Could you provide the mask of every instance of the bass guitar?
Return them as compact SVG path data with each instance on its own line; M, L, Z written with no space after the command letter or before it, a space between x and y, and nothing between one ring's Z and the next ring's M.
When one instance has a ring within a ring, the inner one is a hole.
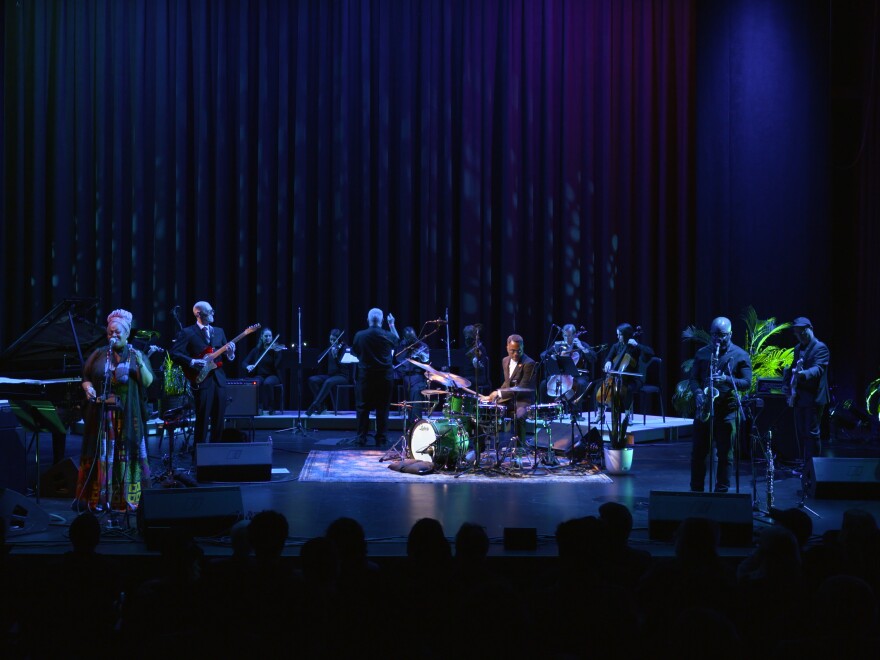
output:
M190 381L194 384L198 384L202 383L211 371L223 365L222 361L217 361L228 349L231 344L236 343L246 336L260 329L262 325L258 323L248 327L231 341L216 349L210 346L206 347L197 358L205 360L205 364L201 368L195 367L189 368L185 368L185 374Z

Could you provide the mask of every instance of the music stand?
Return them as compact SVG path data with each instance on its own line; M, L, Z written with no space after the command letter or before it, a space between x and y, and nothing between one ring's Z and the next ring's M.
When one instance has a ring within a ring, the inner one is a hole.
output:
M296 383L296 396L297 415L295 424L291 427L280 430L278 433L290 431L295 434L300 432L304 435L310 432L302 423L302 382L304 369L315 369L318 365L319 350L311 348L304 348L300 351L295 350L283 351L279 368L286 368L295 373Z
M40 466L39 433L44 432L66 434L66 429L53 403L47 400L21 400L9 402L12 410L24 429L33 434L31 441L35 447L36 481L36 503L40 503Z

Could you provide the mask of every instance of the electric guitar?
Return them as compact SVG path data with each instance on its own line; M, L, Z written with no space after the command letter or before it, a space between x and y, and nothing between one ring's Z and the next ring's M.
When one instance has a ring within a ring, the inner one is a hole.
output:
M237 336L231 341L216 349L208 345L195 359L205 359L205 364L201 368L197 367L184 368L185 376L194 384L201 384L207 377L211 371L223 365L223 361L217 361L228 349L230 344L239 342L244 337L260 329L262 325L258 323L250 326Z

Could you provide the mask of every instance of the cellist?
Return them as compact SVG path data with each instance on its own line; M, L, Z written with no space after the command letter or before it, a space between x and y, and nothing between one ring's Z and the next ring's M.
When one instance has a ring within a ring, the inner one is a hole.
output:
M640 389L641 379L637 377L615 376L615 372L639 373L640 360L649 360L654 354L653 349L646 345L639 343L638 338L641 334L641 328L637 329L627 323L622 323L616 328L617 341L610 347L604 364L605 382L600 385L597 391L597 401L600 406L612 406L612 413L615 409L620 413L626 413L619 433L625 437L626 429L631 419L631 408L635 393Z

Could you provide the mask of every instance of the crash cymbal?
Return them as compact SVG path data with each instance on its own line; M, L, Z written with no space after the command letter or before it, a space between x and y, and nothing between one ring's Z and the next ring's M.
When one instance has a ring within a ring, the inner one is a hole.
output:
M431 381L438 383L447 387L453 387L454 383L451 379L447 377L448 375L443 373L437 372L426 372L426 378Z
M425 396L437 396L446 395L450 393L446 390L432 389L426 389L421 391L421 394Z
M159 332L154 330L146 329L137 330L135 334L135 338L142 339L146 339L157 338L161 336Z
M432 367L428 364L417 361L411 358L407 358L407 361L415 365L429 373L436 374L440 374L442 373Z
M459 375L451 373L443 372L443 375L452 380L455 385L461 388L466 388L470 387L471 383L469 380Z
M406 408L410 408L413 406L408 402L401 402L397 403L391 403L390 405L391 407Z

